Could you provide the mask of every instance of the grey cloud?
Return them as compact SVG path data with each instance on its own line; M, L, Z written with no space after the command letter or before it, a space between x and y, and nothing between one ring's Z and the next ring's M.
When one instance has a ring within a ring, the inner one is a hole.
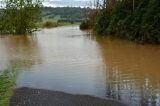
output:
M87 6L88 6L89 0L44 0L44 3L43 1L44 6L84 6L82 7Z

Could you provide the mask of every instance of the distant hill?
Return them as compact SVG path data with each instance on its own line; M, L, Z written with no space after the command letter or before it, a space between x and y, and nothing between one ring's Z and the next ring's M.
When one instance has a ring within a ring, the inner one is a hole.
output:
M0 9L0 16L4 15L3 14L3 9Z
M81 22L81 21L86 19L86 15L87 11L88 11L90 10L86 8L74 7L55 7L57 8L49 7L43 7L42 18L44 20L50 19L54 19L58 21L64 21L65 23L65 21L69 22L67 21L77 22Z
M54 20L60 22L80 22L86 19L86 14L89 10L88 8L72 7L54 7L56 8L50 7L43 7L42 9L42 13L41 17L42 15L42 20ZM3 14L1 13L3 13L3 9L0 9L0 18Z

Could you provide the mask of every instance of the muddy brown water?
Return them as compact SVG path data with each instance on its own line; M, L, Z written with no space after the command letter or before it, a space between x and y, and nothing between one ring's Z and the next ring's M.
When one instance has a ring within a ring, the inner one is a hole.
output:
M48 90L61 91L74 94L82 94L91 95L103 98L112 98L126 103L132 106L160 106L160 46L152 45L141 45L131 42L125 40L121 40L97 36L93 35L90 31L80 31L78 26L66 26L52 29L44 29L36 33L32 36L6 36L0 38L0 70L3 70L11 66L18 67L21 71L17 81L17 88L23 87L27 87L44 89Z

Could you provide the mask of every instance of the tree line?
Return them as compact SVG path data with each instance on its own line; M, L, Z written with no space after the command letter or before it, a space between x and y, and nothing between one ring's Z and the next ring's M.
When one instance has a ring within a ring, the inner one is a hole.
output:
M160 43L160 0L95 0L94 7L90 13L88 15L88 20L82 23L82 29L87 25L89 26L85 28L92 28L99 34L103 35L107 35L128 39L133 40L142 43Z
M74 22L79 22L85 19L86 19L86 14L85 16L86 11L90 10L88 8L72 7L53 7L55 8L51 7L43 7L42 10L42 18L45 19L56 19L57 17L60 18L56 20L67 22L73 21Z

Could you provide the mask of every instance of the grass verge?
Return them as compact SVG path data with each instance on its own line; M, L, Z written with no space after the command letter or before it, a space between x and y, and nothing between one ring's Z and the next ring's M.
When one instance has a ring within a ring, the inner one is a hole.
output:
M1 74L0 75L0 106L8 106L9 104L10 99L13 94L13 90L15 86L16 82L17 74L18 76L18 71L17 70L9 69L7 70L6 70Z

